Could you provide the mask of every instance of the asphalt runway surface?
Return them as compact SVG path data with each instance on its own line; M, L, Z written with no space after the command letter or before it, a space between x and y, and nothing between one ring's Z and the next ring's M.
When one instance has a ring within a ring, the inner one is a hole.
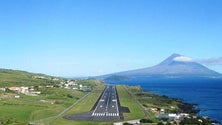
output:
M99 100L99 102L98 102L96 107L95 108L92 113L92 117L95 117L97 119L102 119L100 118L105 119L118 119L116 120L120 119L119 116L119 108L118 101L117 97L116 88L114 85L110 85L108 86L107 86Z
M100 96L100 98L99 98L94 106L91 111L84 113L67 116L64 116L65 119L75 120L88 121L116 121L123 120L123 112L129 112L129 109L126 107L121 107L120 104L117 91L116 90L116 86L114 85L107 85L103 92Z

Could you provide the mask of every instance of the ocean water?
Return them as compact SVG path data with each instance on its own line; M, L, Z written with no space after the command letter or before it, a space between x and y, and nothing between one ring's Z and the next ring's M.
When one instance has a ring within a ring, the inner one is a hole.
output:
M121 81L115 81L115 83L119 83L131 85L139 85L143 88L141 89L148 91L162 95L164 95L175 98L179 98L185 102L196 104L198 104L197 108L201 110L198 114L198 115L203 116L209 116L211 119L219 121L222 123L222 80L208 79L193 79L185 80L159 79L133 79L135 80ZM110 82L110 81L107 82L114 83L114 81Z

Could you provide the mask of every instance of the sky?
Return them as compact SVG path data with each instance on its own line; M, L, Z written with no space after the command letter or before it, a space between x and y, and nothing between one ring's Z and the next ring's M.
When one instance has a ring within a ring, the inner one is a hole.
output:
M153 66L159 63L172 54L176 53L187 56L196 60L208 67L222 73L222 1L220 0L0 0L0 68L24 70L26 71L58 76L93 76L128 70Z

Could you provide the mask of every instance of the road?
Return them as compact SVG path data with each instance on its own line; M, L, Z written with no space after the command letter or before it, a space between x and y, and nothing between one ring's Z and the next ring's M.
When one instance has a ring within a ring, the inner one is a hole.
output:
M111 119L116 120L120 119L119 114L120 116L119 111L118 99L117 97L116 86L114 85L107 85L107 86L103 92L103 93L98 102L96 106L91 115L93 118L94 119L103 119L103 120L107 119Z
M65 116L63 118L72 120L89 121L118 121L123 119L123 107L120 106L119 100L117 95L116 86L114 85L107 85L107 86L103 91L101 95L94 106L93 105L93 109L88 112L77 114L73 115Z

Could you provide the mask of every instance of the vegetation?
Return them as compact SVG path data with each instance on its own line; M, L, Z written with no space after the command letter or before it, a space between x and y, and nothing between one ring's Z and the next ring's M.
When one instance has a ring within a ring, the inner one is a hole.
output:
M59 83L64 80L67 81L68 79L53 77L40 74L35 74L21 71L0 69L0 88L4 88L7 90L0 90L0 124L5 125L9 124L18 125L28 125L30 121L33 122L37 121L38 123L42 123L45 121L49 121L55 116L59 114L75 102L82 97L88 93L81 90L77 90L67 89L59 87ZM85 106L90 106L89 100L96 101L92 99L98 98L98 95L104 86L102 83L96 80L77 80L76 82L84 86L89 86L94 91L91 98L85 100ZM37 96L31 96L16 92L8 89L7 87L11 87L12 86L34 86L34 89L41 92L41 94ZM52 85L55 87L45 87L48 85ZM84 108L82 107L83 110L87 110L90 108ZM77 109L81 112L81 111L81 107ZM16 95L20 98L15 98Z
M16 95L13 93L3 93L9 97L5 98L2 98L0 102L0 116L8 117L10 118L14 118L15 120L13 121L22 121L27 122L36 120L44 118L53 116L59 113L69 106L79 98L83 96L85 93L79 91L66 89L58 88L49 88L51 89L46 89L43 95L35 96L29 96L21 94L19 99L15 99L13 95ZM72 98L69 97L71 96Z
M101 81L95 80L77 80L76 84L77 83L78 84L82 84L88 86L91 90L95 89L99 89L95 87L99 87L97 86L101 85Z
M120 101L121 106L128 107L130 111L130 113L124 113L124 120L140 119L145 117L145 115L143 111L139 105L135 102L136 101L131 98L133 98L131 94L128 91L126 87L127 86L122 86L118 85L117 88L117 90Z
M162 122L158 122L157 125L164 125L164 123Z
M140 123L153 123L153 121L149 119L142 119L141 118Z
M123 125L132 125L134 124L127 123L123 123Z
M193 124L198 125L211 125L211 120L208 118L196 117L192 117L194 118L186 118L182 121L179 123L182 125L195 125Z
M70 115L86 112L90 111L96 102L102 92L105 87L103 83L102 85L101 82L99 86L98 82L97 80L97 86L94 86L94 88L90 95L89 95L83 100L76 105L70 110L66 113L64 114L66 115ZM108 123L102 123L104 122L99 123L87 121L79 121L67 120L60 117L60 118L53 121L54 120L47 120L43 123L46 123L53 122L53 125L59 125L63 124L68 125L74 125L72 124L79 125L92 125L99 124L97 125L110 124ZM94 82L96 82L95 80Z
M53 77L41 74L36 74L23 71L13 70L4 69L0 69L0 87L4 87L17 86L36 85L41 85L54 84L54 85L59 83L60 82L52 79L56 78L57 77Z
M135 94L140 103L146 108L150 107L151 109L151 107L160 109L162 109L160 108L165 109L169 112L175 112L179 110L178 105L179 103L173 99L169 98L165 96L162 96L147 92L145 92L141 90L138 89L137 91L134 91Z

